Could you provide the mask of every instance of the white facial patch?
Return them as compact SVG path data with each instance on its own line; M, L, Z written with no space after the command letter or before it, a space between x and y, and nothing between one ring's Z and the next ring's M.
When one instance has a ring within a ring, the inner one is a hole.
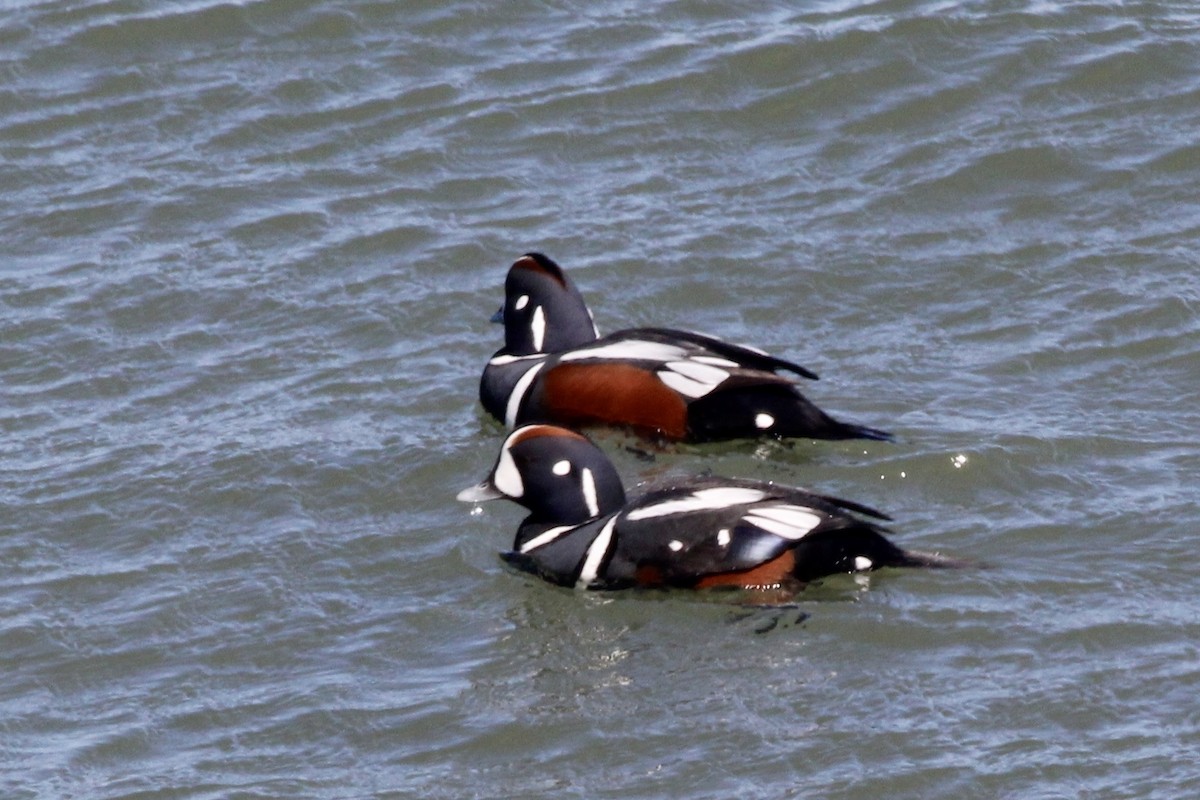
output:
M569 474L571 470L571 465L570 461L564 459L555 463L552 468L552 472L556 475L561 476L565 476Z
M524 494L524 488L522 478L509 449L506 445L502 449L492 477L492 484L500 491L510 498L521 498Z
M534 310L530 324L531 333L533 338L533 344L536 351L541 352L543 347L546 327L546 322L543 307L539 306Z
M581 486L585 503L591 516L595 517L599 515L599 511L597 493L593 473L589 468L584 468L581 472Z
M680 499L667 501L631 511L625 516L631 521L662 516L723 508L760 501L767 496L762 491L743 487L719 487L697 491Z
M528 305L529 299L529 295L521 295L514 304L514 309L519 311L524 309Z
M854 568L858 571L865 571L871 569L873 565L872 559L862 556L856 556L854 560Z
M625 340L592 347L576 349L561 356L561 361L588 360L625 360L666 362L684 357L686 352L677 346L641 340Z
M769 429L775 422L775 418L769 414L765 413L760 413L755 416L754 422L757 428L761 430Z
M822 517L809 508L790 505L780 505L754 508L743 517L744 521L770 533L791 540L798 540L816 528L822 522Z
M519 411L521 402L538 372L543 367L545 362L535 364L521 376L507 400L505 414L505 425L511 429L516 427L516 418Z
M602 562L609 550L617 518L613 516L603 527L588 549L575 588L587 588L596 578Z

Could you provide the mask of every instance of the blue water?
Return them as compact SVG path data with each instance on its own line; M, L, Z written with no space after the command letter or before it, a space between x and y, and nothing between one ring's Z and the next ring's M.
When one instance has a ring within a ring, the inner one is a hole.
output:
M1200 148L1200 14L1189 3L828 2L805 7L707 2L510 4L76 1L11 4L0 10L0 586L0 794L8 798L792 797L1185 798L1200 791L1196 573L1192 565L1200 419ZM499 503L475 511L452 498L491 467L502 430L477 407L478 373L501 339L490 324L509 262L531 248L558 258L586 294L603 332L636 325L687 326L766 348L822 374L809 395L833 414L897 432L898 443L746 443L666 448L641 458L620 433L597 437L629 484L701 470L802 484L878 506L895 517L898 543L979 560L969 572L890 572L826 580L786 612L751 611L717 599L676 594L595 595L559 590L501 566L522 512Z

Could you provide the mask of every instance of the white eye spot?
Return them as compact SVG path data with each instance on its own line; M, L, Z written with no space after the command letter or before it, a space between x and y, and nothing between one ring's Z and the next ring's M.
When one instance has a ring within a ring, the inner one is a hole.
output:
M678 540L673 540L668 543L669 549L674 552L679 552L683 547L683 543Z
M552 468L553 474L560 476L565 476L570 473L571 465L568 460L562 460L555 463Z
M523 310L527 305L529 301L529 295L521 295L514 304L514 309L518 311Z
M536 351L541 352L543 347L546 325L545 315L542 307L538 306L534 311L530 325L533 338L533 344Z
M761 430L765 430L771 427L775 422L775 418L769 414L765 413L760 413L755 416L755 426Z
M862 556L856 556L854 560L854 566L856 570L861 571L869 570L873 565L872 559Z
M727 546L731 542L731 537L729 529L722 529L718 531L717 538L718 544L723 547Z

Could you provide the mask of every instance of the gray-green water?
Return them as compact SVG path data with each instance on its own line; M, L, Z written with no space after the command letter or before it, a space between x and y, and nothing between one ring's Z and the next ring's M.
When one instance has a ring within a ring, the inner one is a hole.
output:
M0 12L0 779L4 798L662 798L1182 798L1200 794L1200 606L1195 555L1200 415L1200 10L1194 4L887 1L790 4L703 2L424 2L56 0L6 4ZM488 323L511 259L531 248L556 256L584 289L603 331L643 323L695 328L765 347L822 373L810 396L835 414L898 432L900 443L731 444L670 450L641 461L618 435L599 438L629 482L700 469L811 485L889 510L901 544L981 559L991 568L964 573L897 572L831 580L801 601L808 620L770 619L681 595L603 597L562 591L504 570L494 554L509 543L521 511L493 504L477 514L452 498L491 466L501 431L476 408L477 375L501 339Z

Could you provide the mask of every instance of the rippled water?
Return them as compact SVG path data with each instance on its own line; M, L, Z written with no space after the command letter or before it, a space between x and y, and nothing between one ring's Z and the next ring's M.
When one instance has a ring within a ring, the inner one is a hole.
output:
M0 768L0 793L10 798L423 797L1189 797L1200 791L1200 617L1194 556L1200 421L1200 13L1192 3L829 2L806 5L700 2L515 3L53 0L10 4L0 11ZM675 594L600 596L562 591L505 570L494 554L509 543L521 511L494 504L475 514L452 497L491 466L501 430L476 407L477 374L501 339L489 324L509 262L528 249L546 250L574 274L604 330L646 323L694 328L765 347L822 373L810 396L835 414L898 432L900 443L743 443L671 449L642 460L618 434L599 437L629 482L698 469L812 485L887 509L902 544L980 559L987 567L965 573L892 572L827 580L785 615Z

